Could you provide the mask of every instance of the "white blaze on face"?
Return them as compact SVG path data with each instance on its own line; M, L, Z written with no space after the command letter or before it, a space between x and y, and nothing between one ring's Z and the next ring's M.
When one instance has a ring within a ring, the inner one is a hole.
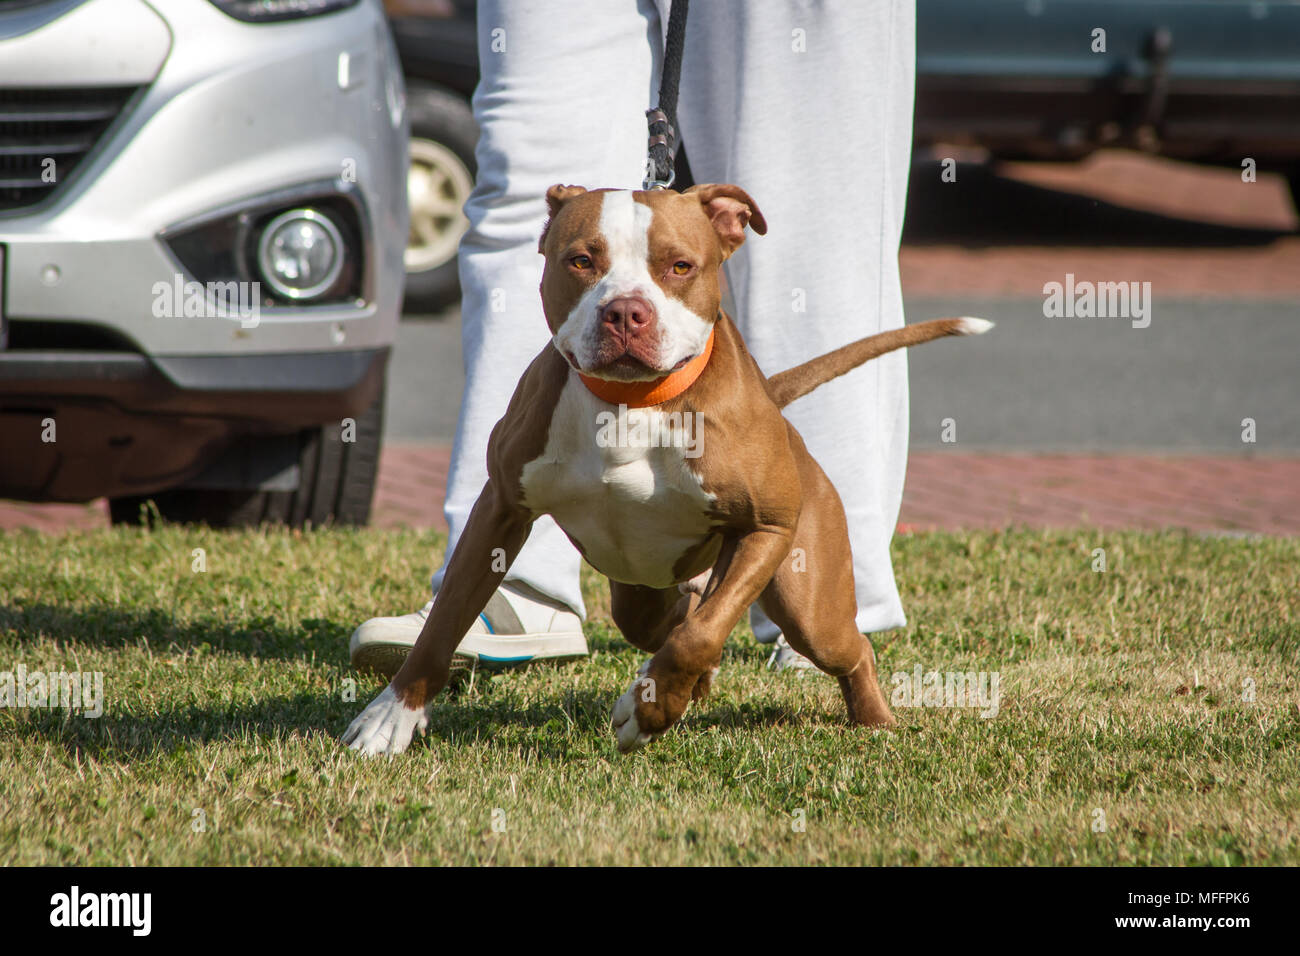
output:
M572 353L583 372L589 371L594 363L600 336L599 312L603 306L617 298L634 295L646 299L656 311L658 323L657 369L644 377L650 379L666 374L677 364L702 352L712 328L712 317L701 316L690 310L681 300L668 296L651 276L648 264L653 213L649 206L635 202L630 191L603 192L599 228L608 250L610 269L579 300L554 336L555 347L564 355Z

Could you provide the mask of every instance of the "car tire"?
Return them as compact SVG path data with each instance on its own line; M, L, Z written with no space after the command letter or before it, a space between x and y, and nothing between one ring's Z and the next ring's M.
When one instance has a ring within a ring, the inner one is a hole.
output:
M343 441L343 428L337 423L300 431L298 458L300 484L295 491L222 490L193 488L172 489L146 496L133 496L109 499L112 524L148 524L156 516L173 523L200 523L223 528L251 527L263 524L282 524L293 528L316 527L328 524L358 526L368 524L376 483L383 428L384 392L382 388L377 399L355 422L355 441Z
M406 276L403 311L411 313L438 312L457 301L460 293L457 266L458 243L468 225L462 210L474 185L476 170L474 152L479 132L470 107L460 96L435 85L408 79L407 102L411 128L408 185L411 224L405 258Z

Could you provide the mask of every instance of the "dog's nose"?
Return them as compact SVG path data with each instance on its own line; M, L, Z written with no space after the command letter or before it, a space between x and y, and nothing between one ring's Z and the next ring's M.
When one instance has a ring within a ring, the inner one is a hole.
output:
M635 296L624 296L612 300L601 308L599 316L601 323L628 336L634 336L644 332L654 325L655 315L654 307L645 299Z

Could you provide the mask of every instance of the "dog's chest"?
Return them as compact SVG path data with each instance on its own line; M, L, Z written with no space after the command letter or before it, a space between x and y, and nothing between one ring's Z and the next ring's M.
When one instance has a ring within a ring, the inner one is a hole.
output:
M703 427L698 415L667 414L656 408L630 409L605 403L590 393L574 376L570 376L557 403L543 454L524 466L521 476L524 503L537 514L549 514L579 546L590 564L616 581L664 588L676 583L674 568L685 553L698 546L713 533L709 510L713 500L687 462L702 453Z

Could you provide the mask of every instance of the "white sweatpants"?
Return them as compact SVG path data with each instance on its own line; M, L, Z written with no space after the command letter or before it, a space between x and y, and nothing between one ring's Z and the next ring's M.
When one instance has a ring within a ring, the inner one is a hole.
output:
M862 337L904 323L897 259L910 159L914 74L914 0L830 0L824 3L730 0L696 0L688 16L679 105L679 134L697 182L734 182L749 192L767 218L769 234L750 237L727 265L740 330L761 368L769 375ZM646 110L656 102L668 0L479 0L477 18L482 79L472 102L481 132L477 149L478 183L465 209L471 225L460 246L465 390L451 463L445 511L452 549L485 482L487 441L526 366L549 340L538 291L543 263L536 244L546 216L544 192L557 181L593 187L639 188L646 168ZM853 555L860 631L873 632L905 624L888 550L900 505L909 442L906 354L897 351L822 387L789 407L787 414L835 485L845 505ZM539 520L508 575L582 612L578 552L549 517ZM774 639L774 627L756 612L753 625L760 639Z

